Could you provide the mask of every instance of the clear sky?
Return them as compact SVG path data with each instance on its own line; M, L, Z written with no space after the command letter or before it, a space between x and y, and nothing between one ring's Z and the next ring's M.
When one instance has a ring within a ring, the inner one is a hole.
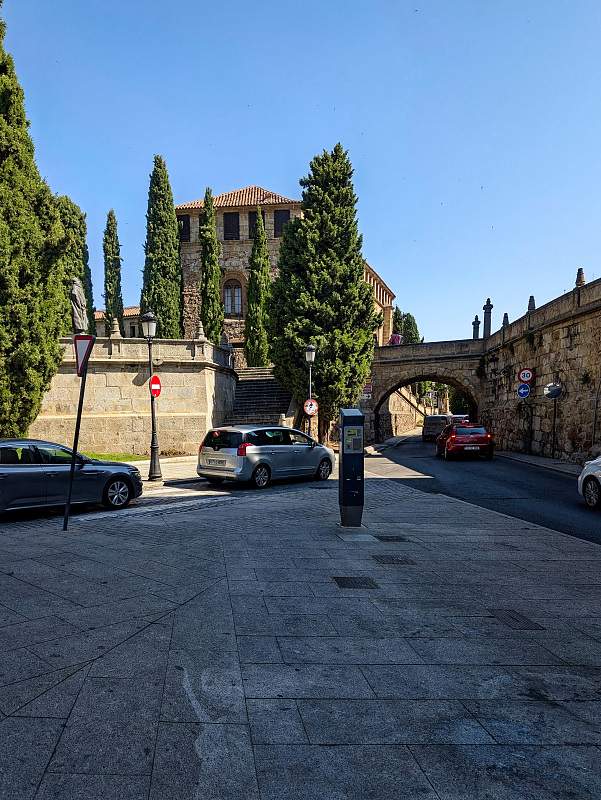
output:
M172 3L162 0L4 0L7 40L24 90L39 167L55 192L69 194L87 214L96 305L102 307L102 234L108 209L115 208L122 242L124 303L138 304L143 254L148 178L155 152L166 157L176 203L200 197L208 184L217 193L254 183L291 197L301 196L298 182L313 155L341 140L353 162L365 256L395 292L400 307L413 313L426 340L471 336L471 320L489 294L494 304L493 327L499 327L504 310L514 319L525 311L530 293L539 305L573 286L578 265L584 267L588 279L601 276L601 3L596 0L274 0Z

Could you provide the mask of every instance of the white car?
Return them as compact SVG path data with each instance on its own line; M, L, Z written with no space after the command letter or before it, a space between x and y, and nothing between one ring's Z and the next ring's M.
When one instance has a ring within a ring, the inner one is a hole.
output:
M592 509L601 507L601 456L593 460L585 463L584 467L578 479L578 491L583 498L587 506Z

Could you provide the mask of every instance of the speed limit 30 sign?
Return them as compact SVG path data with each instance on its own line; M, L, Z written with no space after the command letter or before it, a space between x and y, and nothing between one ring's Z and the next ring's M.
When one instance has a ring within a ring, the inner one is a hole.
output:
M524 368L519 372L518 376L520 383L529 383L533 380L534 374L533 370L528 368Z

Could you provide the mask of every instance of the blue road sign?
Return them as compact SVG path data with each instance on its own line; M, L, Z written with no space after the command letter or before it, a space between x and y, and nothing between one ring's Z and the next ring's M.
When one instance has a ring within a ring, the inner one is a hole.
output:
M530 385L523 383L519 385L517 392L519 398L524 399L528 398L530 394L531 390Z

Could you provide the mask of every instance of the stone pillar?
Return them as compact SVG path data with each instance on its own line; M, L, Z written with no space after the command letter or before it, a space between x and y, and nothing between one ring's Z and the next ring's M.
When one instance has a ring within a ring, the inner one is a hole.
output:
M475 340L479 339L479 335L480 321L478 317L478 315L476 315L472 323L473 331L473 339Z
M585 285L586 281L584 272L583 268L578 268L575 286L579 288Z
M490 336L491 332L491 313L494 306L491 302L490 298L487 298L485 305L483 306L484 316L484 321L483 338L486 339Z
M509 313L505 312L503 318L502 326L505 328L509 326L509 321L508 314Z
M532 311L536 310L535 300L533 295L530 295L528 305L528 312L532 312Z
M122 338L120 330L118 318L117 320L116 316L113 320L111 330L109 335L111 339L120 339Z

